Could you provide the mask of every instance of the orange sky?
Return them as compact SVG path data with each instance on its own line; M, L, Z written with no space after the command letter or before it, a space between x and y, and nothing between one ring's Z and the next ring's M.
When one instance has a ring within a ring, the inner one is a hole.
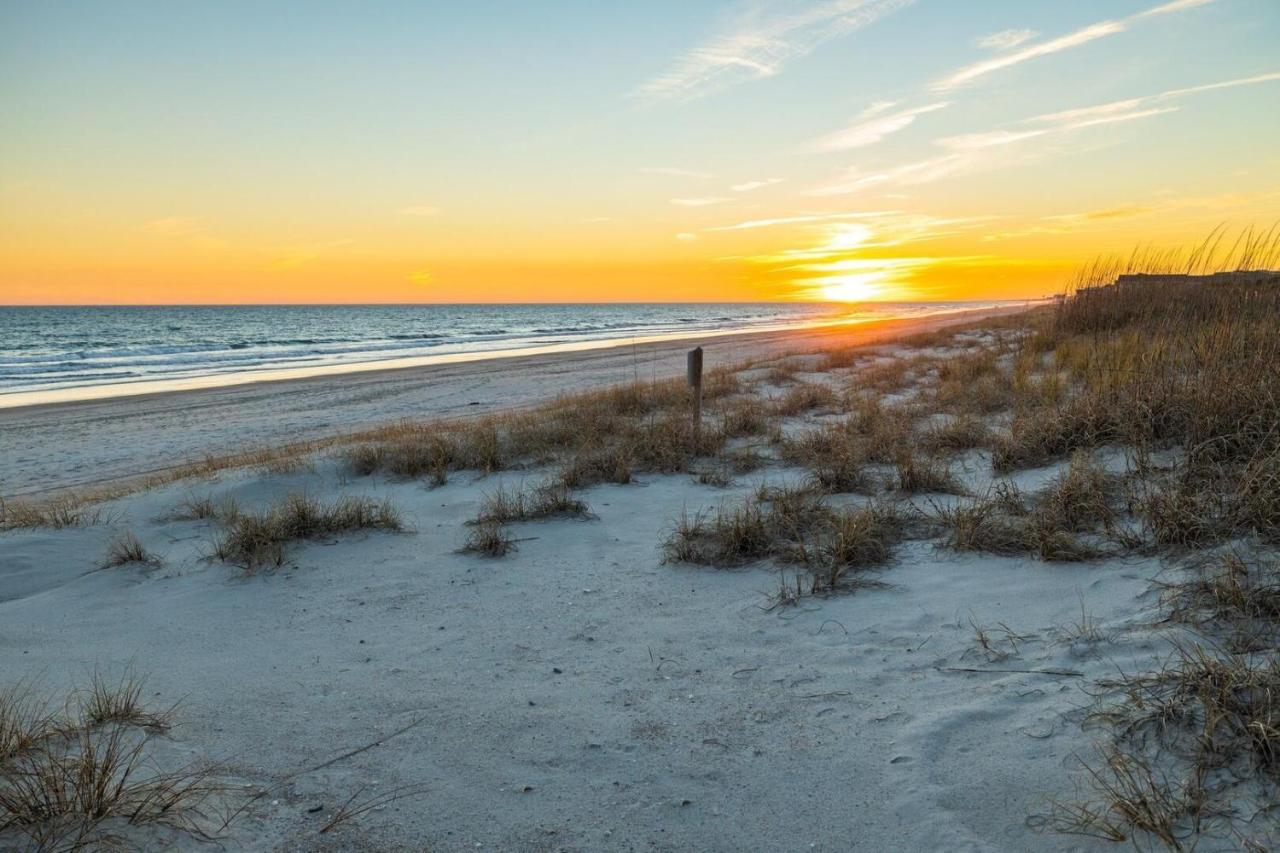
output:
M0 105L11 128L0 140L0 304L332 302L692 301L1028 298L1062 290L1073 268L1097 254L1197 242L1218 224L1270 226L1280 212L1280 66L1271 50L1280 34L1280 8L1268 0L1087 1L1011 11L1007 4L966 4L965 10L903 0L795 1L767 7L732 2L622 10L551 4L498 25L479 10L402 11L397 27L353 9L310 16L273 10L254 37L237 28L250 7L131 10L90 2L73 11L10 5L0 14L15 48L0 54Z

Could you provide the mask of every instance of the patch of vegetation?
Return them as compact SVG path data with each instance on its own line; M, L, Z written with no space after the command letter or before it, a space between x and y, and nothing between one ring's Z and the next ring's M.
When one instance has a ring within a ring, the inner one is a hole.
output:
M401 517L393 505L387 500L380 501L365 497L341 497L330 503L325 503L303 494L291 494L278 505L257 513L242 512L227 522L225 532L214 541L213 554L220 560L240 566L250 571L269 566L279 566L284 564L284 546L291 541L321 538L361 530L402 531L404 527Z
M153 565L159 565L161 561L159 557L147 550L138 538L130 531L125 531L111 540L108 544L103 558L100 564L101 568L114 568L130 564Z
M211 840L207 809L222 788L213 781L211 769L194 765L171 771L162 770L149 758L149 737L168 727L168 712L155 714L141 706L139 681L128 676L117 685L97 676L80 698L81 715L72 719L49 711L51 703L38 697L30 685L0 690L0 844L45 851L114 848L126 843L120 833L130 827L163 827L200 840ZM75 707L74 697L62 707Z

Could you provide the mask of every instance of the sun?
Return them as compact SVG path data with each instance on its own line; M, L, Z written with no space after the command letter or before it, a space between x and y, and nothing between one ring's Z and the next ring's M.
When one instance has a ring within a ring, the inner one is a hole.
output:
M817 289L817 294L826 301L843 302L860 302L875 299L884 292L879 282L884 278L883 273L860 273L829 277Z

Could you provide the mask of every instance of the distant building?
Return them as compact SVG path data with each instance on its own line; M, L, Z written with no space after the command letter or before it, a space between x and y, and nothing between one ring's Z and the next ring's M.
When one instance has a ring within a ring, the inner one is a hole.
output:
M1280 285L1280 271L1262 270L1219 272L1203 275L1151 273L1134 273L1121 275L1111 284L1083 286L1076 289L1075 296L1088 298L1122 290L1129 291L1153 287L1164 288L1192 285Z
M1280 272L1263 270L1249 271L1218 272L1205 275L1167 274L1126 274L1118 277L1115 286L1121 288L1199 284L1223 285L1228 284L1262 284L1280 278Z

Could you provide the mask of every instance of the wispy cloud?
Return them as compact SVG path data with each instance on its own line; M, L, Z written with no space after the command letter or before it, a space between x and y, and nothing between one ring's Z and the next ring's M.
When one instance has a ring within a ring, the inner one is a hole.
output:
M723 203L730 200L728 198L720 197L696 197L692 198L674 198L670 199L671 203L678 206L689 207L700 207L713 205Z
M1182 11L1210 4L1217 0L1174 0L1136 14L1132 17L1136 19Z
M1114 220L1134 217L1153 211L1151 207L1143 205L1125 205L1125 206L1096 210L1080 213L1055 215L1047 218L1052 220L1066 222L1090 222Z
M1231 88L1280 81L1280 70L1252 76L1169 90L1156 94L1038 115L1021 121L1012 127L936 139L935 144L949 153L875 171L849 169L829 184L810 191L812 195L830 195L854 193L880 185L902 185L921 184L992 165L994 150L1036 139L1046 140L1053 137L1088 128L1144 119L1176 111L1181 108L1172 102L1190 95ZM999 163L1008 163L1008 154L1000 153Z
M782 178L771 178L767 179L750 181L731 185L730 189L735 192L749 192L783 182Z
M950 91L997 71L1020 64L1033 59L1071 49L1111 35L1126 31L1132 23L1150 17L1178 12L1209 4L1217 0L1174 0L1118 20L1107 20L1089 25L1066 35L1030 45L998 56L971 64L937 81L933 87L935 91Z
M950 104L944 101L892 112L875 114L841 130L820 139L812 146L814 150L825 151L836 151L868 146L876 143L888 136L908 127L916 121L917 117L946 108Z
M1191 95L1226 89L1280 81L1280 71L1174 89L1155 94L1045 114L1028 119L1025 123L1048 124L1065 129L1074 129L1147 117L1177 110L1177 106L1162 106L1169 102Z
M807 55L823 43L860 29L909 4L914 0L827 0L813 4L793 0L785 3L757 4L735 18L724 30L679 59L672 68L640 85L633 95L642 102L694 99L742 82L776 75L789 62Z
M1123 206L1077 213L1061 214L1040 217L1037 224L1014 230L996 232L982 236L982 242L995 242L1032 236L1057 235L1073 232L1100 222L1107 222L1141 216L1151 212L1156 209L1149 206L1132 204Z
M950 91L990 73L1025 62L1032 59L1070 49L1125 30L1127 25L1119 21L1105 21L1088 26L1070 34L972 64L946 77L934 84L934 91Z
M882 184L909 185L928 183L958 172L968 164L964 154L952 153L915 161L878 171L867 171L857 167L846 170L834 183L809 191L813 195L822 196L854 193Z
M645 174L702 179L709 179L715 177L714 173L675 167L645 167L638 170L640 173Z
M1008 50L1018 46L1041 34L1037 31L1029 29L1007 29L980 37L975 42L978 47L989 50Z
M896 213L896 211L860 211L823 214L804 214L784 217L750 220L723 226L718 226L704 229L709 232L718 232L746 230L780 226L824 222L841 220L875 218L887 216Z

